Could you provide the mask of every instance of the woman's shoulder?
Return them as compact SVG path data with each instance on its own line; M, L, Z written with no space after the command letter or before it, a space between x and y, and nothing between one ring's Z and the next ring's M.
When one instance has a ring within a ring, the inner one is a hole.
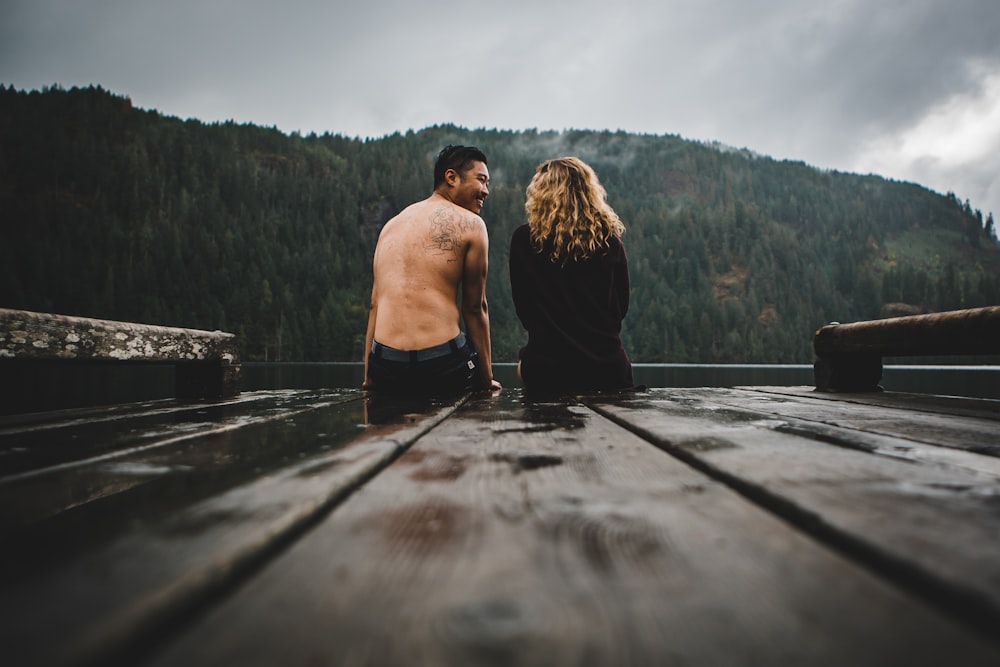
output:
M622 240L619 236L613 235L608 238L604 247L598 254L602 257L613 260L616 260L622 257L625 253L625 248Z
M511 237L511 247L524 247L526 248L530 246L530 230L529 225L525 224L515 229Z

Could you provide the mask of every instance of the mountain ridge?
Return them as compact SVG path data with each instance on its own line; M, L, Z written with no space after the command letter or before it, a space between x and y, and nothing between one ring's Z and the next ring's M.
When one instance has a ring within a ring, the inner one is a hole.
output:
M1000 250L993 234L993 220L951 194L941 195L919 184L829 170L673 135L645 135L606 131L471 130L447 124L365 140L332 134L301 136L255 125L184 120L133 107L129 98L94 87L24 92L0 86L0 205L6 242L0 250L0 306L236 332L246 360L360 360L371 280L370 260L380 225L406 205L430 194L433 157L446 143L476 144L490 156L491 195L483 212L491 239L489 297L496 361L513 361L525 337L513 312L506 272L507 243L514 228L524 222L524 189L538 161L564 154L576 154L594 167L624 223L633 285L632 307L622 333L634 362L809 363L812 331L826 322L870 319L902 312L928 312L1000 303Z

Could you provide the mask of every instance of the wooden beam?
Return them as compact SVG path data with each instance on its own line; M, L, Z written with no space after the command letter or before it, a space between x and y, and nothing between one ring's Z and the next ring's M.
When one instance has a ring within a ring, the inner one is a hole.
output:
M888 356L969 355L1000 354L1000 306L987 307L842 324L834 323L824 326L815 332L813 343L817 358L814 368L816 388L821 391L877 391L882 372L882 358Z
M69 316L20 310L0 309L0 360L35 361L83 361L169 363L175 365L175 392L178 398L223 398L238 395L240 367L236 337L230 333Z
M824 326L817 331L814 338L814 350L819 357L856 353L876 353L882 356L900 356L990 354L1000 353L1000 306L988 307L842 324L835 323Z

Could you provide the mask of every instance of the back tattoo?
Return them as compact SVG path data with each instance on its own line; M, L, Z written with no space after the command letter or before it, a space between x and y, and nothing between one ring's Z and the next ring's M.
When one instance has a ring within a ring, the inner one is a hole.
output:
M466 232L473 228L474 218L458 213L452 208L448 206L441 206L432 213L430 230L425 248L436 254L450 254L454 256L446 260L450 263L457 261L459 257L463 239Z

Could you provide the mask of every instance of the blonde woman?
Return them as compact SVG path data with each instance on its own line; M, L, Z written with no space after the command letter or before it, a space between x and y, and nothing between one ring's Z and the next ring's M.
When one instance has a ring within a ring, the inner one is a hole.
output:
M527 391L627 390L633 386L632 365L620 339L621 324L629 305L630 281L626 254L621 238L625 227L606 200L606 192L592 168L576 157L564 157L540 163L527 189L526 211L528 223L515 230L510 245L509 270L513 301L519 318L528 335L528 343L519 352L518 376Z

